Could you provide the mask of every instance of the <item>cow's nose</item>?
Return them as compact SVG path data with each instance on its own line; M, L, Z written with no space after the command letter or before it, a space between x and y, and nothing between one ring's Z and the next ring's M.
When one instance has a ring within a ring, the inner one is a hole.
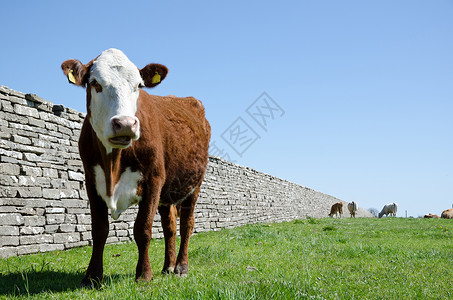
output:
M138 122L137 118L124 116L126 117L116 117L111 120L111 125L115 136L126 136L133 137L136 135L138 127Z

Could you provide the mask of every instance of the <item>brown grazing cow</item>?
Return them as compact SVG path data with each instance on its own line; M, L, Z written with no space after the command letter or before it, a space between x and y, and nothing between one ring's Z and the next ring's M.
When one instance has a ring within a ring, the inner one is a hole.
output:
M453 208L449 208L451 209L444 210L441 215L441 218L449 219L453 219Z
M355 218L356 214L356 213L358 209L357 203L354 201L351 202L347 204L349 205L347 206L350 213L351 218Z
M339 214L340 219L343 213L343 203L341 202L337 202L332 205L330 213L328 216L331 217L333 217L334 213L337 218L337 214Z
M435 214L427 214L423 216L425 217L423 218L434 218L439 219L439 216Z
M139 70L120 50L110 49L103 52L94 60L84 65L80 61L73 59L62 62L62 69L71 84L86 87L87 113L79 140L79 150L85 172L87 193L90 201L92 224L93 252L82 285L87 286L97 285L103 276L103 252L109 230L108 209L115 220L132 204L138 204L139 208L134 227L134 236L138 249L138 259L135 280L149 281L152 277L148 252L154 217L158 209L161 217L165 241L165 259L163 272L185 276L188 272L188 243L194 227L194 210L207 164L210 135L210 128L201 102L193 98L161 97L150 95L140 88L157 86L166 77L168 70L164 65L150 64ZM180 214L180 226L181 242L178 255L176 258L175 246L177 210Z

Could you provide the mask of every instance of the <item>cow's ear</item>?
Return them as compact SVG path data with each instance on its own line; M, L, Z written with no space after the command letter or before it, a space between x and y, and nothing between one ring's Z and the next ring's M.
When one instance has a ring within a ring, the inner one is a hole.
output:
M139 71L146 87L150 87L148 88L154 87L161 83L162 80L164 80L168 72L168 70L166 66L159 64L149 64Z
M73 59L69 59L71 60L67 60L62 63L61 67L69 82L69 83L85 87L87 82L87 65L83 65L79 60Z

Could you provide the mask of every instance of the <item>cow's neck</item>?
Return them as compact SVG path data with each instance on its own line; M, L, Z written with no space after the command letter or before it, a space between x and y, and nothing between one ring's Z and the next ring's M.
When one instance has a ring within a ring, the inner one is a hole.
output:
M113 194L114 188L120 176L121 170L121 155L123 151L122 149L113 149L109 154L102 145L99 145L103 148L102 155L102 161L104 173L105 173L106 191L107 196L111 197Z

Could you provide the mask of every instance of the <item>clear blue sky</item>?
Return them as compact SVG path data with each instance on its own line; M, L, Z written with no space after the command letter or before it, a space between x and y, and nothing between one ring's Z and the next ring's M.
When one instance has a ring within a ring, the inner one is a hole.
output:
M399 216L436 213L451 207L453 202L453 1L392 1L197 1L7 1L1 4L0 84L25 93L35 93L47 100L85 112L85 90L68 84L60 69L61 62L74 57L86 63L110 47L119 48L140 68L151 62L166 64L171 72L159 87L147 92L162 95L193 96L203 101L212 127L212 138L218 154L236 162L334 196L346 201L356 201L360 207L381 209L388 202L399 202Z

